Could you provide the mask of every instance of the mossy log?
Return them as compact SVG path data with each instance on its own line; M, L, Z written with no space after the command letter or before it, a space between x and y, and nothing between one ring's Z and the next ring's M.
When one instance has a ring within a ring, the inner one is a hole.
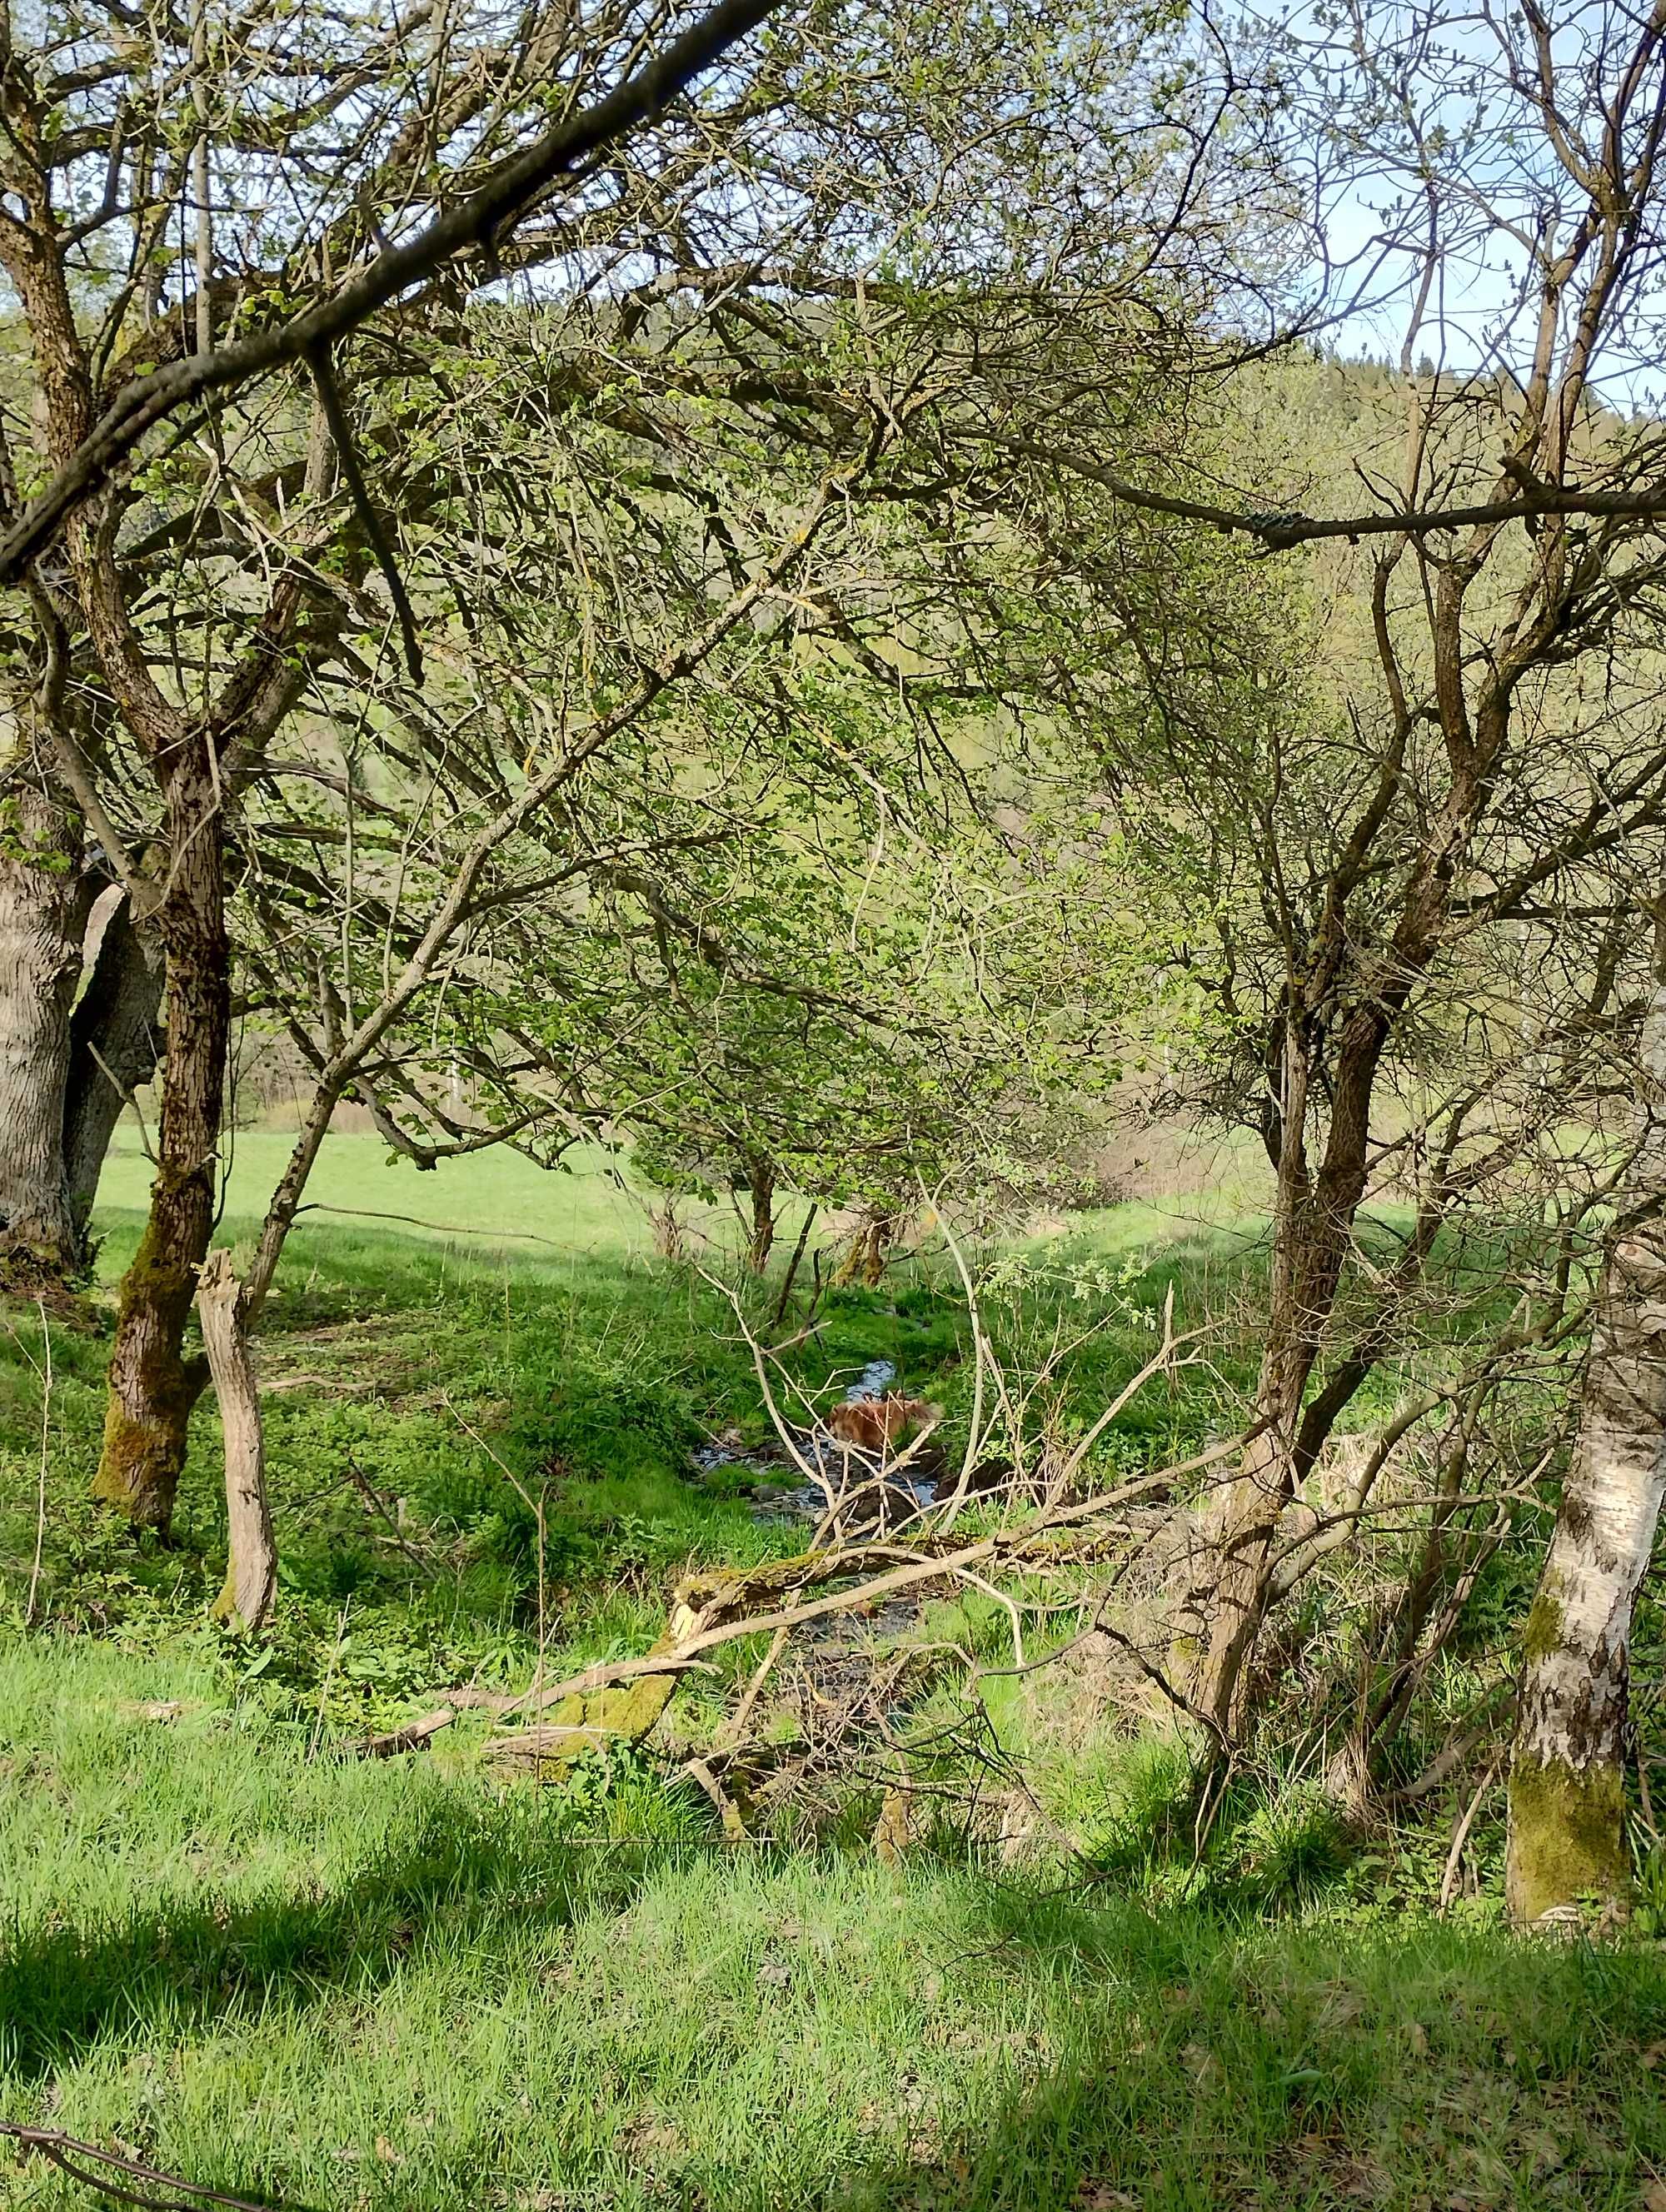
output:
M625 1686L571 1694L556 1705L545 1723L490 1738L485 1749L491 1759L532 1768L541 1779L561 1780L574 1761L586 1752L612 1743L640 1744L660 1719L678 1686L678 1674L641 1675Z

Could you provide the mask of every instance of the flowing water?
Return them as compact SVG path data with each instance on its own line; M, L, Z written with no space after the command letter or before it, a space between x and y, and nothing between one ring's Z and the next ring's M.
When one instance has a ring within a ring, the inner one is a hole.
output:
M695 1452L694 1465L702 1475L726 1466L741 1466L757 1474L760 1490L752 1507L756 1518L815 1524L826 1510L827 1495L817 1482L790 1480L799 1473L793 1458L777 1446L750 1451L716 1440ZM791 1431L798 1458L824 1474L834 1488L863 1479L867 1468L876 1476L882 1473L879 1462L816 1429ZM844 1394L847 1404L882 1399L896 1380L896 1366L885 1358L870 1360ZM935 1501L937 1482L906 1469L890 1478L887 1487L895 1494L895 1509L902 1516Z

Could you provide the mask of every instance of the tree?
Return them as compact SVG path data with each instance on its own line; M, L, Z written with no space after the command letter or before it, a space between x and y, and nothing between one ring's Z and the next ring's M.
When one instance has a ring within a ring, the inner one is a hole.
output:
M9 537L4 559L30 570L37 668L76 658L85 727L53 727L50 764L64 821L80 813L167 957L166 1060L151 1219L122 1292L100 1492L141 1523L165 1524L203 1364L184 1352L184 1325L210 1229L229 1007L228 885L232 822L312 685L398 630L416 682L424 619L466 627L483 580L451 562L448 602L421 609L395 562L387 517L398 516L407 568L418 544L443 546L463 497L455 468L426 439L445 348L467 356L479 335L462 296L538 268L581 343L555 362L560 398L594 430L638 440L634 528L648 531L705 409L800 464L785 544L710 512L702 527L727 571L726 603L693 568L677 578L678 606L705 601L705 621L629 659L623 692L585 719L569 679L558 685L559 719L585 733L550 775L508 790L461 863L466 888L431 912L388 1004L325 1055L321 1093L350 1085L436 973L495 854L709 653L743 635L790 576L815 605L803 559L832 511L879 471L894 515L985 480L988 422L1027 387L1050 415L1062 375L1086 395L1127 384L1116 418L1131 420L1152 361L1172 369L1185 346L1133 310L1142 287L1174 299L1203 273L1183 212L1207 204L1208 129L1185 146L1109 127L1135 90L1183 121L1194 94L1164 62L1173 35L1132 16L1110 38L1049 33L1046 68L994 11L973 10L928 43L896 15L806 20L744 50L607 172L575 173L575 154L640 119L763 10L726 7L571 124L541 129L551 87L575 105L654 27L620 15L572 27L535 10L520 27L503 98L487 104L500 51L494 21L450 17L436 52L368 24L339 27L334 49L299 52L279 27L182 52L173 19L155 26L161 73L94 9L70 26L100 65L10 72L18 204L0 240L24 306L46 434L27 468L57 471ZM857 566L827 599L827 627L895 681ZM456 160L479 185L401 247L380 246L380 228L453 191ZM201 440L133 456L168 411L218 395ZM1067 144L1093 191L1061 217L1049 182ZM188 165L203 204L182 247L167 219ZM1171 269L1152 272L1147 216L1159 204L1176 245ZM501 543L514 490L498 470L489 538ZM70 566L60 580L38 555L60 526ZM989 267L986 214L1000 198L1004 258ZM350 191L338 186L344 126L360 159ZM160 554L173 559L169 603L149 587ZM312 402L280 373L305 359ZM939 209L935 234L918 229L922 195ZM1080 138L1090 116L1108 125L1094 152ZM277 1210L298 1203L301 1160ZM192 651L179 656L181 594ZM374 507L361 456L375 454Z
M1213 969L1222 1024L1240 1038L1239 1097L1254 1079L1257 1121L1275 1179L1269 1308L1251 1443L1237 1479L1216 1498L1195 1591L1191 1698L1224 1741L1241 1736L1251 1718L1246 1668L1278 1587L1279 1521L1315 1455L1383 1354L1428 1249L1422 1232L1355 1334L1344 1295L1363 1207L1382 1164L1417 1149L1384 1110L1453 1008L1498 992L1508 933L1564 932L1572 915L1602 924L1630 911L1638 857L1656 851L1666 809L1666 758L1658 739L1650 605L1661 575L1657 431L1601 413L1595 383L1605 357L1624 362L1643 308L1659 221L1661 28L1605 18L1603 33L1566 65L1537 15L1493 24L1477 52L1445 45L1435 19L1414 10L1395 28L1358 9L1307 58L1325 98L1302 116L1345 170L1401 181L1414 211L1395 237L1408 279L1398 388L1407 415L1400 474L1375 525L1264 514L1251 527L1274 547L1331 534L1369 540L1362 583L1376 675L1336 700L1287 698L1250 720L1262 753L1253 781L1233 791L1234 823L1207 802L1222 790L1219 757L1189 748L1189 787L1219 846L1247 868L1249 930L1228 912ZM1528 352L1515 375L1487 368L1417 385L1414 351L1438 316L1442 277L1469 249L1481 223L1517 252L1498 349L1523 330ZM1494 1140L1471 1121L1426 1216L1429 1240ZM1576 956L1564 1016L1588 1028L1613 985ZM1169 509L1201 519L1220 509L1170 500Z
M62 1150L82 836L92 834L166 961L166 1057L150 1218L121 1297L99 1492L140 1522L166 1526L189 1411L204 1377L181 1340L212 1220L230 1002L226 900L226 793L263 754L316 667L335 649L350 606L313 564L334 539L350 590L372 565L383 568L414 653L409 610L352 448L329 349L375 307L437 270L495 278L513 225L572 186L574 164L645 120L768 10L732 0L595 103L546 128L545 96L566 67L568 92L580 99L654 27L618 19L587 24L582 73L568 25L527 15L507 76L484 65L502 50L488 13L447 22L447 37L419 58L400 25L343 24L322 44L312 27L186 25L154 9L144 36L96 4L72 8L29 57L4 43L0 261L17 294L32 356L39 449L4 459L9 573L23 572L29 618L27 731L15 778L33 793L10 902L35 918L10 930L12 1003L0 1011L15 1079L29 1091L7 1191L16 1242L49 1273L79 1262ZM228 505L254 516L255 558L238 562L255 597L223 611L205 596L202 658L188 671L147 592L146 544L134 526L156 480L130 460L145 431L194 394L234 394L263 372L305 359L317 395L310 423L271 424L260 401L218 414L206 433L205 498L183 533L192 547ZM463 140L481 184L423 231L420 248L379 249L381 221L455 188L450 157ZM149 817L140 841L114 827L112 778L144 794ZM169 218L190 177L194 235L176 247ZM338 467L348 504L309 544ZM53 480L21 514L17 484L44 469ZM309 513L298 543L286 531L286 500ZM66 571L40 556L61 528ZM311 318L283 314L295 294L312 295ZM350 186L339 141L344 123L355 141ZM252 339L230 336L249 319L268 325Z
M1572 1458L1566 1475L1551 1545L1526 1628L1509 1793L1508 1899L1512 1917L1523 1925L1577 1917L1585 1906L1623 1911L1632 1887L1625 1826L1625 1776L1629 1753L1628 1674L1633 1613L1652 1556L1666 1483L1666 981L1659 981L1649 1010L1639 1051L1638 1132L1598 1292Z

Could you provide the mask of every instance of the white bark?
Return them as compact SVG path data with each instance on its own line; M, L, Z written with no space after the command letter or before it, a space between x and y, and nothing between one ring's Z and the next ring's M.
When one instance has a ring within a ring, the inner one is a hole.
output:
M253 1634L266 1624L276 1590L277 1549L264 1482L264 1440L257 1383L241 1313L242 1287L233 1271L229 1255L222 1249L211 1253L200 1271L198 1304L206 1352L220 1409L224 1443L228 1553L226 1582L213 1609L216 1615Z
M1574 1915L1586 1904L1621 1910L1629 1885L1624 1827L1624 1772L1628 1744L1628 1666L1633 1607L1651 1559L1666 1485L1666 985L1657 989L1644 1028L1639 1075L1640 1146L1620 1212L1639 1224L1621 1232L1610 1248L1599 1293L1575 1449L1541 1582L1528 1625L1512 1769L1507 1887L1512 1917L1525 1924Z

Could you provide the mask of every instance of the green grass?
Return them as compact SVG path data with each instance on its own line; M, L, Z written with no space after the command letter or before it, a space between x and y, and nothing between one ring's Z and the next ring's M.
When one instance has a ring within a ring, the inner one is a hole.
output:
M338 2212L611 2212L611 2208L1632 2208L1666 2162L1666 1982L1656 1946L1598 1953L1513 1944L1497 1928L1496 1875L1447 1922L1429 1910L1445 1858L1445 1824L1358 1852L1302 1778L1248 1780L1223 1814L1201 1869L1153 1851L1177 1799L1173 1761L1119 1735L1068 1672L990 1682L989 1721L1076 1852L1006 1867L946 1824L894 1870L866 1845L874 1801L859 1790L828 1818L735 1852L677 1765L720 1709L696 1688L673 1707L668 1755L589 1763L567 1790L502 1782L478 1756L484 1722L465 1718L417 1759L365 1763L344 1747L461 1680L522 1684L536 1656L539 1507L550 1665L647 1647L685 1564L757 1556L795 1540L687 1471L691 1443L720 1426L764 1431L751 1360L718 1290L654 1258L644 1224L593 1153L557 1178L492 1154L420 1176L362 1138L329 1143L313 1194L328 1206L296 1231L263 1334L271 1474L285 1564L277 1632L256 1653L208 1625L223 1525L212 1409L199 1412L174 1553L137 1547L87 1504L108 1334L50 1321L51 1399L40 1316L13 1311L0 1344L0 2113L122 2145L198 2183ZM988 1317L1021 1364L1064 1325L1109 1316L1062 1375L1056 1419L1078 1427L1150 1349L1153 1316L1171 1288L1181 1327L1256 1292L1256 1228L1122 1206L1045 1239ZM877 1355L964 1421L969 1323L952 1275L927 1255L873 1291L840 1292L793 1366L812 1392ZM1254 1349L1227 1341L1209 1373L1136 1402L1101 1447L1105 1471L1142 1466L1198 1441ZM143 1163L113 1160L100 1211L106 1285L137 1237ZM247 1237L285 1140L240 1137L223 1236ZM998 1654L1002 1617L978 1597L931 1609L916 1635ZM0 2161L0 2204L46 2208L78 2200L67 2183ZM47 1514L36 1627L23 1630L44 1411ZM947 1683L917 1709L922 1728L955 1717Z
M494 1790L442 1764L341 1765L198 1665L53 1643L15 1647L0 1667L0 1850L9 1929L0 1970L0 2094L6 2113L120 2143L198 2182L326 2208L928 2206L1398 2207L1630 2208L1666 2154L1666 2112L1657 2091L1666 1989L1652 1956L1528 1946L1419 1920L1387 1931L1151 1911L1108 1888L1064 1895L927 1855L897 1875L864 1855L734 1853L675 1832L650 1844L578 1840L557 1794ZM8 2204L58 2205L70 2194L39 2171L0 2181ZM137 1697L179 1701L171 1723L134 1718Z
M335 1134L327 1139L306 1192L303 1234L323 1226L386 1225L421 1237L451 1237L460 1249L489 1252L496 1244L524 1257L573 1267L599 1251L613 1260L649 1253L653 1238L644 1209L619 1183L616 1162L598 1147L579 1148L562 1169L550 1172L508 1148L494 1148L421 1171L374 1135ZM292 1136L271 1129L238 1132L234 1140L223 1199L228 1226L246 1234L256 1225L292 1150ZM100 1187L99 1224L125 1231L147 1205L151 1170L133 1127L125 1124L119 1129ZM696 1226L717 1235L733 1217L694 1202L683 1210Z

